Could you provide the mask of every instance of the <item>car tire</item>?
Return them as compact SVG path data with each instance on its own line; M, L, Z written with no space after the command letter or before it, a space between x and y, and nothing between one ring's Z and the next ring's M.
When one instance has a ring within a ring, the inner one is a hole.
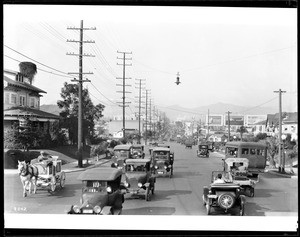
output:
M221 208L226 209L226 210L230 208L234 205L235 199L235 197L230 193L225 193L221 194L218 198L218 203Z
M54 175L51 179L49 187L49 192L52 193L50 192L55 192L56 188L56 179Z
M239 211L239 215L242 216L244 215L244 204L241 204Z
M207 215L210 215L211 213L211 207L208 202L207 204L206 202L206 211Z
M254 197L254 188L252 187L250 187L249 191L249 195L250 197Z
M202 196L203 204L205 207L206 203L205 198L203 194Z
M155 187L154 183L151 190L152 196L154 193Z

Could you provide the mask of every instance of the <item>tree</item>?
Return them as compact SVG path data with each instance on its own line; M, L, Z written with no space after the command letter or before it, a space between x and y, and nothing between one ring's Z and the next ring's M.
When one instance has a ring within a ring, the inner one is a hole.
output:
M77 144L78 128L78 107L79 103L78 92L78 84L69 84L65 81L64 86L61 90L61 94L62 100L57 101L57 105L62 109L60 115L62 118L62 126L69 130L69 137L72 144ZM88 89L82 89L82 98L83 120L83 125L82 123L83 131L83 138L92 138L94 135L94 121L100 119L103 115L103 111L105 106L101 104L94 105L90 99ZM85 141L85 139L82 140Z
M19 65L19 67L20 73L29 79L30 84L32 84L32 83L37 72L37 69L36 64L35 64L31 62L21 62Z
M276 156L277 153L278 155L278 147L279 143L278 138L274 137L267 137L265 141L267 146L267 152L271 168L275 168L276 166L277 161L275 160Z
M98 145L93 145L91 146L90 155L92 157L97 156L97 161L99 160L99 156L102 154L104 154L107 150L108 146L108 142L104 141L103 141Z
M241 141L243 140L243 136L242 138L243 134L243 133L247 133L248 132L246 128L242 125L243 126L239 126L241 127L237 129L237 133L238 131L240 133Z
M258 133L256 136L257 139L259 140L263 140L267 138L267 134L265 133Z

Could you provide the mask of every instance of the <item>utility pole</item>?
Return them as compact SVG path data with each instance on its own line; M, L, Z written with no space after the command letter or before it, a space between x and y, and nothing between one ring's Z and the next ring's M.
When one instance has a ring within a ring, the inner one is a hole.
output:
M123 133L123 138L125 138L125 107L129 107L130 106L126 105L125 99L125 95L126 93L130 93L132 92L125 91L125 87L131 85L126 85L125 82L126 79L132 79L130 78L125 78L125 66L132 66L132 64L125 64L126 60L132 60L132 58L126 58L126 54L132 54L132 52L121 52L117 51L117 53L119 53L123 54L123 58L116 57L118 58L116 59L122 59L123 61L123 63L121 64L117 63L117 65L122 65L123 67L123 78L118 78L116 79L121 79L123 80L123 84L121 85L123 88L123 90L121 91L116 91L123 94L122 100L123 100L122 104L124 104L120 107L123 107L123 129L122 127ZM117 86L120 86L120 84L117 84ZM126 103L131 103L129 102L128 102Z
M138 85L140 86L135 88L139 89L139 107L138 105L139 111L138 115L139 121L139 135L138 144L141 144L141 125L140 127L141 123L141 108L142 108L144 107L141 107L141 103L142 103L141 99L146 97L142 97L141 94L141 90L146 88L142 88L142 81L145 81L145 79L135 79L139 81Z
M83 80L82 77L83 74L93 74L92 72L84 73L83 72L82 67L83 69L82 58L84 56L89 56L94 57L94 55L88 54L83 54L83 43L95 43L95 41L84 41L83 38L83 31L86 30L96 30L96 28L95 27L91 28L84 28L83 25L83 20L81 20L81 23L80 28L73 27L69 27L66 29L73 30L79 30L80 34L80 38L79 41L73 40L67 40L67 42L72 42L79 43L79 54L71 53L67 53L67 55L78 56L79 56L79 73L67 73L70 74L78 74L79 76L79 80L75 79L71 81L78 82L78 94L79 99L78 110L78 167L82 168L82 150L83 146L82 142L83 138L82 127L82 118L83 114L82 105L82 83L85 82L89 82L89 80Z
M153 121L154 121L153 124L153 128L154 142L155 140L155 123L156 119L155 116L156 118L155 111L155 106L153 106L153 118L154 116Z
M228 141L230 141L230 113L232 112L228 111L227 114L228 112Z
M280 88L279 91L274 91L274 93L279 93L279 172L285 172L285 159L282 159L282 97L282 93L286 93L286 91L282 91Z
M149 104L149 122L150 128L151 140L152 138L152 124L151 113L152 115L151 111L151 107L152 99L150 99Z
M145 92L146 90L146 103L145 114L146 112L145 117L146 117L145 120L146 118L145 129L145 145L147 145L147 125L148 127L147 120L147 114L148 106L147 108L148 104L148 92L151 91L146 89Z
M208 126L207 135L207 140L209 137L209 108L208 110L208 123L207 121Z

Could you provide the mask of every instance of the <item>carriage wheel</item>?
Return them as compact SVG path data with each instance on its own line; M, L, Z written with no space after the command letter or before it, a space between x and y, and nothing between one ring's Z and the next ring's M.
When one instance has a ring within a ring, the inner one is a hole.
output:
M65 182L66 176L64 172L62 172L60 178L60 186L62 189L65 185Z
M50 191L53 192L55 191L56 187L56 178L54 176L51 178L50 187Z

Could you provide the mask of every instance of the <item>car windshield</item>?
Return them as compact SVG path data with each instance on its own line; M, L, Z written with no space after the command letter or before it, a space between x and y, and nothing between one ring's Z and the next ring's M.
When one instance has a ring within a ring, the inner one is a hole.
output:
M199 146L200 149L207 149L207 146L203 145Z
M116 150L114 151L115 155L117 155L119 157L127 157L128 155L128 151L126 150Z
M84 186L83 191L84 192L101 192L106 191L107 183L106 181L93 181L89 180L87 181L83 181Z
M167 151L158 151L154 152L154 155L155 159L168 159L168 156L169 152Z
M125 169L126 169L127 172L142 172L146 171L146 169L145 165L140 165L136 164L138 165L132 164L127 164Z

